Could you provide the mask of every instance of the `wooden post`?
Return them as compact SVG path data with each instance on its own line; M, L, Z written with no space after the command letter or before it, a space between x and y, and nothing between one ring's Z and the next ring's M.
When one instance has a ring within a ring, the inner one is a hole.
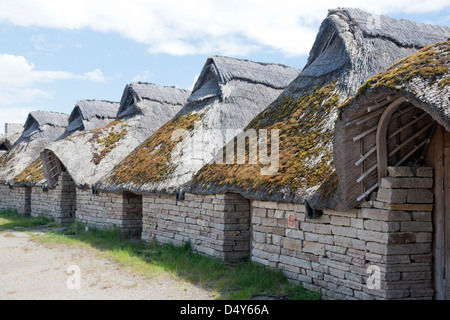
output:
M378 177L378 184L381 185L381 179L387 176L387 163L388 159L387 150L387 131L391 117L402 103L405 101L405 98L401 97L392 102L386 109L381 118L377 130L376 140L377 150Z

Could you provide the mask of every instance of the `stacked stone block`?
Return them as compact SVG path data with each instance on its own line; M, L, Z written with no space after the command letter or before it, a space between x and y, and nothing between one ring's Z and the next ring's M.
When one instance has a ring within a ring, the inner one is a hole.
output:
M76 220L82 223L93 227L97 229L109 229L118 228L123 236L140 237L142 228L142 196L126 193L127 194L116 193L100 192L93 194L92 190L87 190L77 189L77 203Z
M65 225L72 223L75 219L76 205L76 186L68 173L65 172L59 176L57 185L54 189L50 189L47 191L43 191L42 187L35 187L31 188L31 215L35 217L40 216L52 218L58 223Z
M0 210L8 209L17 210L18 213L26 215L29 215L31 210L30 205L31 189L27 187L21 186L15 186L11 187L5 184L0 184Z
M335 299L430 299L434 296L431 281L432 247L432 204L426 195L423 199L418 195L427 194L432 184L432 171L421 167L411 177L400 174L385 179L382 184L383 190L376 200L364 203L361 208L347 212L327 211L319 218L314 220L307 219L304 206L296 204L259 201L252 201L252 213L253 241L252 260L268 267L282 270L289 279L300 282L308 289L320 292L324 298ZM392 203L399 193L407 194L403 203Z
M250 249L250 206L248 200L237 194L228 193L215 195L198 195L186 194L184 201L176 201L175 196L153 195L146 195L143 199L143 228L142 239L148 242L155 240L159 243L170 243L180 246L189 241L193 249L198 252L230 261L234 261L249 257Z

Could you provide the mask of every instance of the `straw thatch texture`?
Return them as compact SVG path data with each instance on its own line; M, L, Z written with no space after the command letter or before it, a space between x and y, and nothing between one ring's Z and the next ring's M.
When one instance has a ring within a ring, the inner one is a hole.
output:
M44 150L41 156L45 174L49 187L54 187L58 177L62 170L66 170L80 189L90 187L111 170L118 163L122 160L136 147L155 132L161 126L172 118L186 102L190 92L172 87L164 87L151 84L134 84L126 86L116 120L101 128L76 134L61 141L56 142ZM142 96L142 92L148 94L155 93L155 96Z
M4 183L8 182L21 172L34 161L38 158L41 151L47 146L58 138L63 133L68 122L68 115L58 113L43 111L34 111L29 114L27 119L21 136L12 147L10 151L0 157L0 183Z
M68 124L64 132L56 141L59 141L83 131L97 129L105 126L115 120L119 107L119 103L97 100L84 100L77 102L74 108L68 119ZM21 172L13 178L13 185L40 186L46 182L43 166L40 157L39 157L28 166Z
M63 139L79 131L91 130L105 126L116 119L117 113L120 106L119 102L114 102L99 100L81 100L76 105L69 117L69 123L64 134L59 139Z
M0 138L0 152L4 152L0 154L1 155L5 152L10 150L14 144L20 137L23 130L23 124L5 123L5 134L1 135Z
M123 93L118 113L118 117L121 118L140 113L142 114L162 112L172 110L174 116L184 105L191 92L187 90L182 90L175 87L160 86L149 83L135 82L126 86ZM156 112L155 108L162 110Z
M182 184L190 180L197 170L210 161L218 150L235 134L235 130L242 130L250 120L274 100L290 82L298 76L299 71L290 67L274 64L267 64L225 57L214 56L207 60L187 104L176 117L164 126L126 158L98 188L114 191L126 190L138 193L161 193L172 192Z
M379 177L376 170L371 176L367 176L362 183L355 183L362 172L362 168L368 168L378 165L375 151L362 162L358 160L365 154L369 154L368 150L376 147L373 133L372 138L368 135L365 141L354 141L355 134L365 131L379 124L382 114L388 106L399 99L404 99L397 112L392 115L387 134L387 143L388 165L400 165L405 164L420 166L427 144L433 133L434 121L450 131L450 41L429 46L409 57L398 62L384 72L377 75L368 80L360 89L356 96L341 107L341 115L336 124L335 147L335 157L339 191L336 195L339 206L349 209L357 205L363 192L375 186ZM364 143L364 150L361 150L360 143ZM376 110L369 110L375 106Z
M309 203L313 208L335 208L336 203L331 196L338 185L334 167L333 150L334 124L338 117L339 105L355 94L360 86L372 76L384 70L395 62L416 52L422 46L447 39L450 35L450 27L433 26L404 20L398 20L385 16L373 16L361 10L344 8L331 10L322 24L311 52L307 65L296 80L292 82L274 103L251 122L245 130L256 129L279 130L279 167L276 174L263 175L261 169L268 167L260 163L256 165L234 165L210 164L202 168L187 187L188 191L195 193L220 193L228 191L236 191L249 198L285 202ZM248 143L246 151L248 157Z

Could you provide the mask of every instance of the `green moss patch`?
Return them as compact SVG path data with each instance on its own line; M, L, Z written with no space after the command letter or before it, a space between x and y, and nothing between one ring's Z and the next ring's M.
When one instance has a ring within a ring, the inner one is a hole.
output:
M37 183L45 179L45 176L40 156L36 160L21 173L14 178L13 181L18 184L23 183Z
M202 116L196 113L190 113L187 115L180 115L170 121L153 134L153 135L137 148L120 164L115 169L112 175L108 178L108 182L115 184L132 183L135 185L141 185L150 181L154 182L158 182L163 180L169 176L175 170L175 166L171 163L170 158L172 151L180 140L173 141L172 137L176 130L182 130L193 131L195 122L201 120Z
M115 121L104 128L93 131L93 137L88 142L95 142L100 145L99 152L95 153L93 158L93 162L97 165L117 146L118 142L122 140L128 133L127 125L120 121Z
M317 86L312 93L304 94L298 98L287 97L274 107L265 111L253 120L246 129L255 129L258 133L259 129L267 129L269 133L274 129L279 129L280 138L279 153L280 157L279 170L276 175L261 175L261 169L266 166L260 163L256 164L235 165L225 164L213 164L205 166L195 177L196 181L219 186L231 186L250 191L263 191L271 194L283 189L303 189L316 187L328 179L333 173L333 160L332 145L334 126L328 124L334 119L340 100L335 81L327 85ZM247 141L246 154L248 160L249 148ZM271 149L269 137L268 149Z

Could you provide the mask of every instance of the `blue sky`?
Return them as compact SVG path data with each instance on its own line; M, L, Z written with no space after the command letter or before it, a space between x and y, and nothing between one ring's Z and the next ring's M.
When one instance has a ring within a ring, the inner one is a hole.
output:
M89 0L66 1L44 0L0 0L0 109L0 134L6 122L24 122L30 110L44 110L70 113L78 99L100 99L119 101L126 84L135 81L145 81L163 85L172 85L190 90L209 55L224 55L256 61L280 63L301 69L305 65L307 57L321 22L327 16L327 9L342 6L357 7L376 14L382 14L433 24L450 25L450 1L380 0L375 3L357 0L304 2L289 0L268 1L262 0L192 0L188 1L166 0Z

